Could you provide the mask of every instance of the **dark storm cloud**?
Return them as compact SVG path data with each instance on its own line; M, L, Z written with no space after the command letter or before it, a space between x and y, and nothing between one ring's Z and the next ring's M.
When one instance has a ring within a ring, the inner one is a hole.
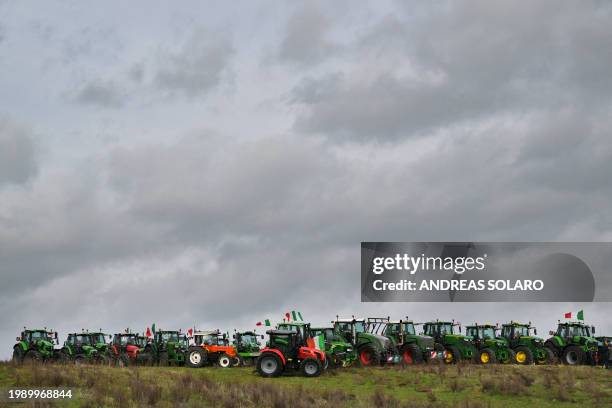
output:
M287 22L283 38L279 48L278 55L279 59L288 62L300 65L306 65L317 64L339 50L339 45L333 42L330 38L331 20L313 3L307 3L294 12Z
M36 158L36 150L34 142L28 130L8 119L0 117L0 189L3 185L14 184L20 184L27 181L37 173L38 166Z
M85 105L88 105L105 108L119 108L123 106L126 96L118 87L115 83L107 81L93 81L86 84L74 95L73 100L78 103Z
M161 57L155 79L155 83L160 89L170 93L186 96L191 98L204 95L209 91L219 85L227 71L230 58L233 53L233 49L229 40L222 36L205 30L198 30L181 47L178 51L165 54Z

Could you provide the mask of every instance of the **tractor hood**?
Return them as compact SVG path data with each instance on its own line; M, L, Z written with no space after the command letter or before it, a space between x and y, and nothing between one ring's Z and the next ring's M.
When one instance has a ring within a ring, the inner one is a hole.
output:
M34 343L36 346L37 347L41 349L53 349L53 344L51 341L40 339L41 340L36 340Z
M390 346L390 341L387 337L371 333L358 333L358 337L362 337L368 339L369 339L374 342L378 343L383 347L381 348L386 348Z
M473 338L472 336L466 336L459 334L447 334L443 337L445 337L446 341L459 341L470 342L474 339Z
M417 341L418 345L422 348L427 350L435 348L434 347L434 341L433 337L420 335L414 336L414 337Z

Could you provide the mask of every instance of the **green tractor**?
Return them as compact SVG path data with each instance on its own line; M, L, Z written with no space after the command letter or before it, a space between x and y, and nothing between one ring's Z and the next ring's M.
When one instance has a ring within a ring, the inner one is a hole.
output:
M27 329L26 327L16 339L17 343L13 346L13 361L17 363L31 363L54 360L58 358L58 352L54 349L54 345L58 343L58 339L57 332L50 331L46 329Z
M333 327L310 328L312 344L316 349L322 350L325 352L327 360L332 367L348 367L353 365L357 358L357 355L352 344L348 342L340 333L334 331Z
M168 366L170 365L181 366L185 364L185 358L189 344L187 336L180 331L170 330L156 330L151 341L145 340L144 348L144 352L151 355L153 364L161 366ZM142 338L138 346L142 347Z
M87 363L94 364L108 364L110 360L107 354L107 346L104 335L100 333L91 333L84 331L80 333L69 333L59 353L59 361L71 361L77 364ZM100 334L102 335L102 339L98 338Z
M264 335L258 335L253 331L245 331L243 332L235 332L233 336L233 344L236 349L238 356L238 361L237 365L248 366L252 366L260 355L261 344L258 339L264 339Z
M371 327L375 327L377 323L380 323L382 334L390 339L401 356L402 363L410 365L423 363L443 357L443 352L435 350L435 343L433 338L429 336L417 335L413 321L409 320L403 320L391 321L390 318L370 318L368 320Z
M502 325L501 333L501 337L507 341L510 347L515 353L516 364L527 365L534 363L539 364L552 364L555 360L555 355L552 350L544 345L544 340L537 336L537 329L531 325L531 322L527 323L522 323L513 321Z
M466 326L466 335L472 337L472 343L476 349L476 353L475 362L483 365L497 363L515 363L516 359L515 352L509 346L508 341L504 338L497 338L496 333L498 326L490 324L480 324L474 323L474 325Z
M595 326L588 326L581 322L559 322L557 331L550 331L551 337L545 342L545 346L549 348L562 363L568 365L596 364L598 360L598 346L599 342L594 338Z
M335 321L332 321L334 332L341 334L353 347L357 351L358 363L362 366L370 366L391 363L399 363L400 357L397 353L392 341L387 337L377 334L368 331L368 326L365 319L357 319L353 317L350 319L340 319L337 317Z
M444 362L448 364L454 364L461 360L468 361L472 361L476 354L476 349L472 342L473 339L469 336L460 335L461 329L460 324L454 321L441 321L437 320L428 322L423 324L424 334L434 338L436 350L444 350ZM458 333L455 333L454 327L459 326Z

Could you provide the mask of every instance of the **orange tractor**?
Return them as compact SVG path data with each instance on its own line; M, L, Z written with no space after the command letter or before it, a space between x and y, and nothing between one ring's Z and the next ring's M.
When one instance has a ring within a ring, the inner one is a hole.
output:
M195 331L191 339L191 344L187 352L186 365L193 368L199 368L206 364L212 364L217 363L220 367L227 368L231 366L238 366L240 361L235 347L230 345L228 337L224 332L223 334L218 330L210 330L206 331Z

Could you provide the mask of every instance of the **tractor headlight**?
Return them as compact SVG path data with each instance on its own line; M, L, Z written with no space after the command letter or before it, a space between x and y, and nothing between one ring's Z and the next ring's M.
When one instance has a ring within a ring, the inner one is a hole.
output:
M345 350L349 353L353 351L353 349L349 347L350 348L348 348Z

